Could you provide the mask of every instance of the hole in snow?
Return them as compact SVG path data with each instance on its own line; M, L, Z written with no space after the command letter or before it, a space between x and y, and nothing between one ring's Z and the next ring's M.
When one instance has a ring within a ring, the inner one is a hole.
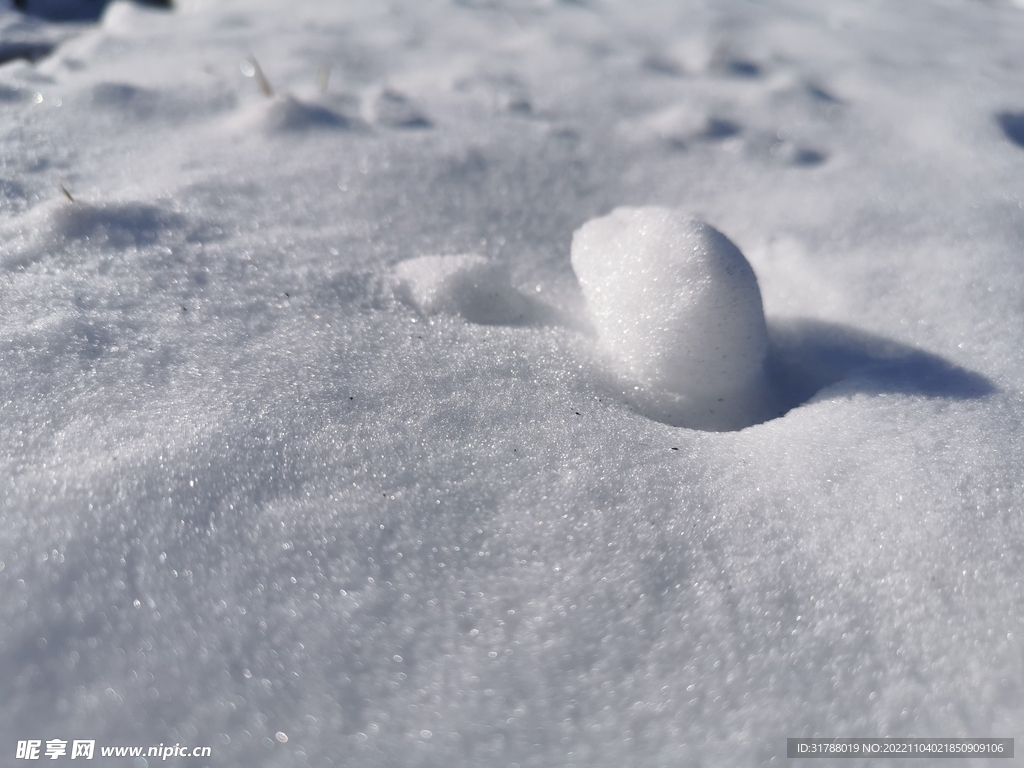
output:
M727 62L724 67L725 71L735 76L752 78L760 76L762 69L757 63L746 60L732 60Z
M378 93L372 100L369 106L369 113L370 122L380 125L396 128L413 129L422 129L429 128L433 125L416 104L404 94L389 88Z
M505 265L479 255L466 254L446 256L423 256L400 263L394 270L396 296L426 316L437 315L459 316L472 323L491 325L541 325L556 322L556 311L540 301L522 293L512 285L510 273Z

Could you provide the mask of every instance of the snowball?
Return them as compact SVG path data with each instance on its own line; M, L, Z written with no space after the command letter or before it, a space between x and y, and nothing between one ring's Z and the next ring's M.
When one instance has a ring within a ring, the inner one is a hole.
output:
M573 234L571 260L586 300L589 315L602 344L628 376L642 386L652 407L672 410L685 425L711 429L738 428L759 419L768 399L764 377L767 334L760 293L754 272L740 251L721 233L706 223L660 207L622 208L588 222Z

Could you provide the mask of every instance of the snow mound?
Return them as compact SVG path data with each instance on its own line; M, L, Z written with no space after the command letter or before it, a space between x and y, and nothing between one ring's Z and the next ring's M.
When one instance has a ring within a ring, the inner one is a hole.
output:
M764 368L768 339L761 298L755 274L741 252L722 233L705 223L665 208L619 208L603 217L591 220L573 234L571 261L585 296L588 312L602 343L624 373L641 385L640 403L655 410L659 418L695 428L718 430L741 428L764 418L770 410Z
M269 135L280 133L290 133L321 129L345 129L351 127L350 121L345 117L325 107L303 101L289 94L283 94L270 97L247 111L235 125L246 132L255 131Z
M478 255L467 254L446 256L423 256L400 263L395 270L397 296L427 316L440 314L459 316L470 322L480 324L514 324L538 319L538 314L533 303L513 287L508 269L502 264Z

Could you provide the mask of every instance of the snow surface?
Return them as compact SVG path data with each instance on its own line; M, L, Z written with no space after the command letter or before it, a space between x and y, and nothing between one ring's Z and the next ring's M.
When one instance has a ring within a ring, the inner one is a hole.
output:
M41 40L53 54L0 66L0 444L3 522L0 546L0 750L28 738L96 738L100 744L212 744L215 766L781 766L787 736L1020 736L1024 713L1024 461L1021 438L1024 318L1024 13L1018 1L408 0L380 1L180 0L172 13L115 1L95 26L59 27L0 11L0 40ZM768 369L789 413L743 430L715 433L678 428L635 404L601 351L569 260L572 232L621 205L677 208L708 222L740 247L757 274L769 328Z

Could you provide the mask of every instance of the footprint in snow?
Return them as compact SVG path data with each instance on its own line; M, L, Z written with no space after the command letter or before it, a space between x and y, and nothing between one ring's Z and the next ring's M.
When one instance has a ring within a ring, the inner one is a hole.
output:
M370 97L366 109L368 122L389 127L408 129L423 129L432 127L432 123L412 100L404 94L390 88L386 88Z
M442 256L425 256L411 259L398 264L393 273L395 295L427 318L435 316L458 316L472 323L486 325L543 325L556 321L555 310L521 292L513 286L509 269L499 262L476 254Z

